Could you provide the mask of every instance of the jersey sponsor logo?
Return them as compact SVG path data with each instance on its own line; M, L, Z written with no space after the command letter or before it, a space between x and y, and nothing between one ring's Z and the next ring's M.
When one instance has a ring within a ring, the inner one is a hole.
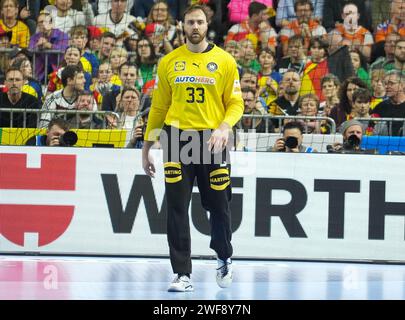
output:
M184 71L186 66L186 62L184 61L176 61L174 67L174 71Z
M216 82L215 78L204 77L200 76L177 76L175 79L174 83L176 84L179 83L186 83L201 84L214 85L217 83Z
M218 65L214 62L209 62L207 65L207 69L211 72L215 72L218 68Z

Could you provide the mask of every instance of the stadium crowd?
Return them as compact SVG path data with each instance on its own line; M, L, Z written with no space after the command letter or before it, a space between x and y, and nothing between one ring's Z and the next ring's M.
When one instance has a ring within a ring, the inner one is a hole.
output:
M405 0L194 0L44 0L40 1L0 0L0 11L0 127L32 127L47 128L52 118L61 115L50 112L54 110L85 110L87 114L76 116L68 115L69 128L86 129L114 128L132 130L131 146L140 147L148 111L150 107L159 59L185 42L181 14L189 4L205 4L209 17L208 39L231 54L237 62L246 115L275 116L299 116L305 133L327 134L333 131L327 117L333 119L337 129L343 130L346 121L359 118L365 135L403 136L405 119ZM290 120L272 121L265 126L263 119L245 117L236 127L245 131L254 129L258 132L283 132L283 126ZM38 114L13 114L2 112L1 108L13 108L43 110ZM398 118L404 121L381 122L377 118ZM90 117L88 111L96 112Z

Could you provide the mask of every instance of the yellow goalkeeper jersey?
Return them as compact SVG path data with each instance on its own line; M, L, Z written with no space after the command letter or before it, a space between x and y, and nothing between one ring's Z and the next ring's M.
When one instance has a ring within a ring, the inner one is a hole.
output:
M164 124L184 130L190 129L201 130L218 128L221 123L225 122L233 127L243 114L244 108L236 62L232 56L220 48L214 45L212 49L201 53L190 52L184 44L162 58L158 66L157 76L153 93L152 104L149 115L147 128L144 140L151 141L157 140L156 134L150 135L152 129L161 129Z

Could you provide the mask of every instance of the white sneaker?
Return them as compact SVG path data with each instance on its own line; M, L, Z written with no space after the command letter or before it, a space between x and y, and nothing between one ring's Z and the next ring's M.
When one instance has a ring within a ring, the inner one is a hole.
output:
M224 260L217 259L218 265L216 279L218 285L222 288L228 288L232 283L233 274L232 269L232 263L230 258L228 258L227 261L222 261Z
M169 292L189 292L193 291L193 287L191 283L191 281L189 277L185 275L180 276L180 277L177 275L170 285L168 289Z

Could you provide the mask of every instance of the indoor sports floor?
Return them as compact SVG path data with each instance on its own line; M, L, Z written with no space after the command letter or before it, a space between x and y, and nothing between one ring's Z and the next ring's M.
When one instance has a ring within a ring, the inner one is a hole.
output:
M405 299L405 265L385 264L318 262L266 261L234 260L234 282L231 288L220 290L215 281L216 260L193 259L193 270L192 279L194 286L194 293L171 293L166 290L169 283L173 278L169 260L165 258L86 257L0 255L0 299L82 299L187 300L261 300L280 299L287 300L318 299L322 300L351 299L379 300L384 299Z

